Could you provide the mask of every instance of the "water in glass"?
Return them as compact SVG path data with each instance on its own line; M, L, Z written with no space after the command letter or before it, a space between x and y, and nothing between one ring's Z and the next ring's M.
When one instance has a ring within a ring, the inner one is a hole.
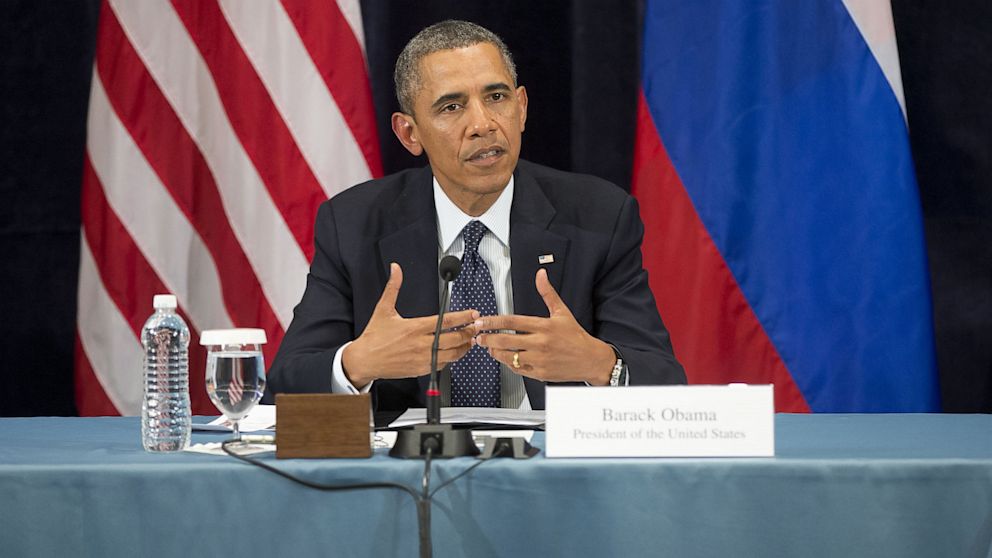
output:
M261 398L265 387L265 376L263 356L260 350L222 350L218 351L209 351L207 361L206 388L210 398L218 409L233 423L235 438L239 436L238 421L248 414Z

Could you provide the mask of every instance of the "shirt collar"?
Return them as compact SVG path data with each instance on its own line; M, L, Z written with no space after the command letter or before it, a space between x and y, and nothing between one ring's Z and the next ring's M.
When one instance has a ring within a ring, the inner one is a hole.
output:
M514 185L514 178L511 174L509 182L493 205L481 216L475 217L466 214L451 201L443 190L435 177L433 181L434 200L438 221L439 239L442 251L447 251L466 225L473 220L480 220L504 246L509 246L510 212L513 197Z

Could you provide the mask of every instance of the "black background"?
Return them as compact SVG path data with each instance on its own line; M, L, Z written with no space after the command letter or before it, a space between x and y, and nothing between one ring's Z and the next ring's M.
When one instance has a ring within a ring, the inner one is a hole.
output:
M79 190L85 139L85 122L99 4L97 0L54 2L7 0L0 29L0 276L0 416L75 415L72 374L79 244ZM931 269L938 354L944 410L951 412L992 412L992 96L992 4L985 2L938 3L921 0L894 0L893 4L912 145L921 193ZM366 44L386 172L422 164L403 151L388 129L388 115L397 108L392 91L392 66L401 47L419 29L440 19L459 18L476 21L501 35L515 54L520 82L528 87L530 109L522 156L554 167L596 174L629 188L637 87L642 6L641 2L543 1L492 3L457 1L362 1Z

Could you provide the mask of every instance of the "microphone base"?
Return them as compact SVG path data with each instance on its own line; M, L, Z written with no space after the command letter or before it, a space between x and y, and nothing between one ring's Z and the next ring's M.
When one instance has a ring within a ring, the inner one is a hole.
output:
M395 458L420 459L426 457L424 449L424 441L431 439L437 440L440 449L432 454L432 459L440 459L479 455L480 452L474 441L471 430L463 429L455 429L449 424L423 424L416 426L412 429L398 431L396 442L388 454Z
M517 437L501 437L483 436L484 446L480 456L483 460L497 457L501 458L528 459L538 454L539 450L531 445L525 439Z

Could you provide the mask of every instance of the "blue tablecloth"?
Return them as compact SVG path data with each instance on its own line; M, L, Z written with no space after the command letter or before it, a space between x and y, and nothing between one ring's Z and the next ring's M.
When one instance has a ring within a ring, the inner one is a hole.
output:
M752 459L547 459L542 455L527 461L501 459L487 462L437 495L433 515L434 556L749 556L992 557L992 415L780 415L776 417L777 457ZM326 493L308 489L228 457L188 454L151 455L141 451L137 418L0 418L0 556L416 556L416 512L410 496L397 490ZM418 488L423 462L389 459L381 450L368 460L264 460L317 482L396 481ZM471 458L434 462L434 486L475 463ZM219 440L218 435L196 434L193 441ZM534 445L543 446L543 435L537 434Z

